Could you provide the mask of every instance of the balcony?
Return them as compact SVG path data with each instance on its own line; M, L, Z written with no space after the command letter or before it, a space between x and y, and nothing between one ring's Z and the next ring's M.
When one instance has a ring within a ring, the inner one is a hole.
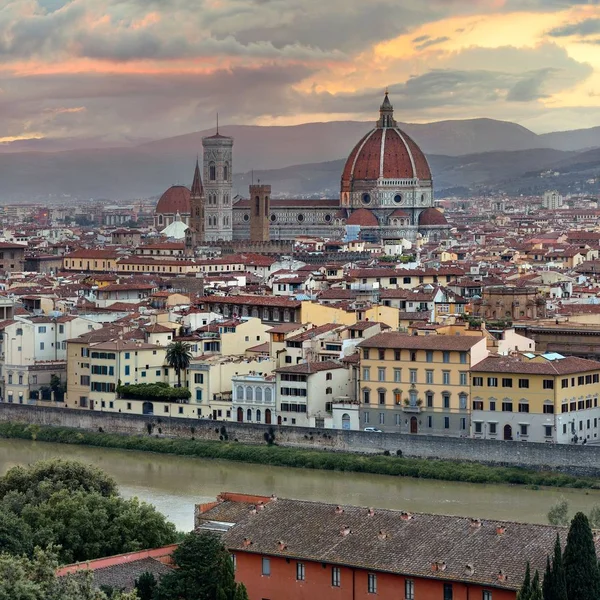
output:
M422 410L422 406L416 405L403 405L402 407L402 411L406 413L420 413Z

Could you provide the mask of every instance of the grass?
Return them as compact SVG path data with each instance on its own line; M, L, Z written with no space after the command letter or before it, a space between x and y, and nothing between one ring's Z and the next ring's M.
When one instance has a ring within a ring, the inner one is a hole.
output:
M85 431L73 428L31 425L19 423L0 423L0 438L13 438L107 448L143 451L277 466L365 473L473 483L497 483L526 485L533 489L540 486L600 489L600 480L589 477L578 477L552 471L537 471L516 467L489 466L478 463L412 458L398 456L366 455L318 450L281 447L273 444L257 445L247 445L235 442L164 438L147 435L127 435Z

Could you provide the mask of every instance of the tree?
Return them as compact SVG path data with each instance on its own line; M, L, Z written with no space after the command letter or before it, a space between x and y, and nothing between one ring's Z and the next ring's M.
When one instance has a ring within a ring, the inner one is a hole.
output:
M529 600L543 600L542 590L540 583L539 573L537 569L532 580L531 587L530 595L529 596Z
M154 596L158 583L153 573L149 572L141 573L140 578L135 581L135 588L137 592L138 596L140 600L152 600Z
M178 381L178 387L181 387L181 372L188 370L192 358L192 354L190 350L190 345L184 342L173 342L167 346L166 355L166 361L170 368L174 368L176 372Z
M544 596L544 600L568 600L566 586L563 558L559 534L557 533L554 550L554 554L552 564L551 576L548 593L545 592ZM546 586L546 582L544 579L544 586Z
M543 600L553 600L553 576L551 564L549 556L547 556L547 560L545 572L543 582L542 588L543 594Z
M564 498L552 506L547 515L548 521L551 525L561 526L565 526L569 524L568 515L568 511L569 507L568 503Z
M184 540L173 553L173 560L177 569L163 576L158 587L157 600L244 600L245 589L239 590L242 586L235 583L233 563L231 556L216 535L210 532L205 532L198 534L192 532L186 536Z
M574 600L597 600L600 596L600 571L598 565L592 533L588 519L583 513L578 512L572 520L564 553L564 563L567 597Z
M243 583L239 583L237 587L234 597L234 600L249 600L249 597L245 586Z
M532 588L531 583L530 564L531 563L527 562L524 580L522 585L517 595L517 600L530 600L531 590Z
M26 554L30 554L33 548L32 541L32 533L30 527L21 519L13 513L4 510L0 510L0 552L4 552L17 555Z

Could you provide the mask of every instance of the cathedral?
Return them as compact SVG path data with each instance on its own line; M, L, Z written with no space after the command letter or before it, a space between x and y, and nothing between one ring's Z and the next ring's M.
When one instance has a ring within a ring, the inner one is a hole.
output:
M232 197L232 162L233 138L218 134L203 139L203 169L202 175L197 161L192 190L176 185L163 194L157 206L155 220L157 226L175 218L170 198L184 206L187 191L187 205L177 212L189 227L187 239L191 248L205 242L240 240L266 241L270 239L293 239L299 236L311 236L341 240L351 228L364 240L377 242L386 239L404 239L413 241L420 237L437 240L448 237L450 227L443 213L435 207L431 171L425 156L417 144L397 126L392 105L386 92L375 127L364 136L350 152L341 176L340 197L336 199L271 199L269 185L250 186L248 198Z

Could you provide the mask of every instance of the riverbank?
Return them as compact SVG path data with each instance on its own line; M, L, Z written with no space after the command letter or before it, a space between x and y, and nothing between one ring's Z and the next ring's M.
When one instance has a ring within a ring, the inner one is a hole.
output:
M311 450L271 445L248 445L230 440L212 441L189 439L177 439L151 436L117 434L100 432L91 432L73 428L15 423L0 423L0 437L126 450L133 450L201 458L218 459L265 465L407 477L471 483L503 483L533 486L544 486L572 488L600 489L600 480L589 477L579 477L551 471L535 471L518 467L490 466L472 462L457 462L445 460L410 458L400 456L377 454L362 455L322 450Z

